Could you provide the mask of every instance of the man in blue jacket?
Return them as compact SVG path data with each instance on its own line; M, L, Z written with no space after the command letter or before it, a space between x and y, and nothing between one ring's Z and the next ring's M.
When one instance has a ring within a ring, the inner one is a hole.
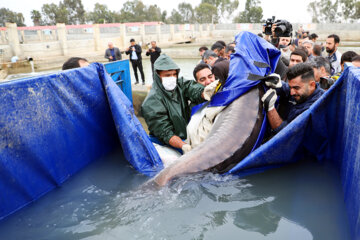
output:
M122 59L121 52L119 49L120 48L114 47L114 46L112 42L109 42L108 45L108 49L106 49L105 54L105 59L106 57L109 61L109 62L113 61L117 61Z
M275 82L274 79L270 81L265 80L265 84L271 88L266 92L262 98L264 108L267 112L267 117L271 128L275 134L285 127L289 123L295 119L299 115L306 110L318 99L319 99L324 92L315 81L314 72L313 67L305 63L301 63L289 68L287 75L288 83L281 82L279 76ZM285 110L282 118L275 107L275 103L277 99L277 95L279 95L281 100L280 106L282 103Z

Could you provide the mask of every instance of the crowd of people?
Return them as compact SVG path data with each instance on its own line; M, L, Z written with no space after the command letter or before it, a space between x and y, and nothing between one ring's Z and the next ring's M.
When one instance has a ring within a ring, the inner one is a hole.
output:
M290 36L277 37L275 34L267 35L258 34L267 40L280 50L281 56L275 74L264 77L263 81L268 88L262 98L263 106L267 113L270 129L269 133L270 137L276 134L299 115L310 107L328 89L333 85L349 63L355 66L360 66L360 56L353 51L349 51L342 54L338 50L340 39L335 33L327 36L325 44L319 43L317 34L304 31L297 31L295 40ZM171 64L166 64L161 68L155 67L153 88L142 106L142 112L149 128L150 134L154 141L169 145L185 152L189 151L192 147L186 139L186 127L188 123L192 104L196 104L205 100L200 93L207 88L211 89L209 97L222 89L228 77L231 56L236 50L236 42L226 43L220 40L215 42L210 48L203 46L199 48L200 62L194 67L193 76L198 85L191 81L186 85L183 79L178 78L178 67ZM162 77L161 72L174 70L172 88L165 88L167 80ZM280 96L279 105L274 105Z
M266 110L270 128L270 135L274 135L299 115L310 107L326 90L330 88L349 64L360 67L360 56L352 50L341 54L339 50L340 37L335 34L328 35L325 44L318 42L318 35L314 33L311 34L301 28L296 33L296 38L292 40L292 36L277 36L274 32L274 26L272 32L266 31L257 35L271 43L280 50L281 56L274 74L266 76L262 79L268 89L261 99ZM151 47L145 52L150 58L152 69L153 85L141 108L141 112L148 126L152 142L168 145L183 153L189 152L193 148L186 140L188 136L186 128L190 120L191 108L195 105L211 99L212 95L221 90L225 84L229 74L229 68L232 54L236 53L236 42L231 42L227 44L220 40L212 44L210 48L203 46L199 48L200 60L193 70L194 81L187 81L179 76L180 67L168 56L162 53L155 41L151 41ZM135 85L139 83L137 70L139 70L143 84L145 84L145 78L142 64L141 47L131 38L129 47L124 52L128 55L134 71L135 79ZM104 57L110 61L122 60L121 51L110 43ZM88 65L86 59L75 58L64 64L63 69L67 69L71 64L77 67ZM279 104L275 105L279 97Z

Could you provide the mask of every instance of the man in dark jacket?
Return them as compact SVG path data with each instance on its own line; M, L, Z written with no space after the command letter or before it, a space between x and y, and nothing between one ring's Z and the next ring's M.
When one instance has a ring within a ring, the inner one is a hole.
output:
M216 78L217 79L219 80L222 85L224 85L226 80L228 76L229 71L229 67L230 61L224 58L218 57L218 55L214 52L210 50L206 50L203 56L205 63L211 66L212 67L212 71Z
M152 68L152 72L154 76L154 64L157 59L160 55L161 53L161 49L156 45L156 41L152 41L151 44L151 49L150 47L146 53L146 56L149 56L150 54L150 59Z
M222 41L218 41L216 42L212 45L211 50L216 53L219 58L225 58L225 50L226 46L225 42Z
M106 49L105 54L105 58L106 58L110 61L114 61L121 60L122 58L121 53L119 49L120 48L114 47L114 46L112 42L109 42L108 45L108 49Z
M137 44L136 43L134 39L132 39L130 40L131 46L125 51L126 55L130 55L130 59L133 69L136 81L135 84L139 84L137 69L139 69L141 76L142 80L142 84L145 85L145 78L143 70L142 61L142 57L141 55L142 51L141 47Z
M141 108L142 116L144 117L149 129L151 137L155 137L161 143L169 145L175 148L181 149L185 152L191 150L191 146L183 141L187 136L186 131L186 127L190 119L190 112L189 101L196 103L201 103L205 100L209 100L215 91L215 87L210 85L206 87L191 80L190 81L186 81L178 76L180 70L178 66L174 63L172 59L166 55L161 55L156 61L154 65L154 76L152 88L143 103Z
M272 130L276 134L299 115L305 111L318 99L319 99L324 92L315 81L314 72L313 68L308 64L304 63L300 63L288 69L287 75L288 83L280 82L280 76L275 84L274 79L270 82L265 82L266 85L272 88L267 91L262 98L264 108L267 112L268 121ZM275 103L277 99L277 95L280 95L280 100L287 105L283 118L279 115L278 111L275 107Z

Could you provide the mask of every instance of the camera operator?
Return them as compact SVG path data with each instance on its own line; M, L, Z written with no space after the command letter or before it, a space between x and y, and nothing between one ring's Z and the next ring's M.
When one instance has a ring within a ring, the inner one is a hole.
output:
M292 24L285 20L275 20L274 16L271 18L267 19L264 25L263 30L264 34L269 37L271 36L271 40L270 42L282 52L282 57L278 63L277 67L275 70L276 73L280 74L282 79L284 79L287 68L289 64L290 54L290 48L292 41L291 42L292 32Z
M161 48L158 47L156 41L151 41L151 48L148 49L146 53L146 56L150 56L150 60L152 69L152 73L154 76L154 64L158 57L160 56L161 52Z
M271 36L271 43L278 48L281 47L280 44L280 37L286 37L291 39L292 35L292 31L293 31L291 23L285 20L276 20L275 22L275 18L274 16L271 18L267 19L265 25L264 29L264 33ZM291 42L290 40L287 46L289 46Z

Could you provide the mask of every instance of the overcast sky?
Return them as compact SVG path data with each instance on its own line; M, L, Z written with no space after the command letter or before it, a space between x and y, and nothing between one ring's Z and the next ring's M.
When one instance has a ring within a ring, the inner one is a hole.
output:
M264 19L274 16L278 19L285 19L293 23L311 23L311 17L307 10L307 6L311 0L304 0L300 1L296 0L261 0L261 5L263 12ZM28 27L33 25L30 17L30 13L33 9L41 11L42 4L53 3L58 4L60 0L1 0L0 8L4 7L16 12L22 12L25 18L25 23ZM201 0L160 0L156 1L146 0L141 0L145 5L156 4L160 7L162 11L165 10L168 12L168 17L171 13L172 9L177 8L179 3L184 2L191 3L194 7L200 4ZM122 4L126 2L126 0L81 0L84 6L86 11L92 11L96 2L107 5L109 9L118 11L122 8ZM246 0L239 0L239 7L236 11L240 11L244 10Z

